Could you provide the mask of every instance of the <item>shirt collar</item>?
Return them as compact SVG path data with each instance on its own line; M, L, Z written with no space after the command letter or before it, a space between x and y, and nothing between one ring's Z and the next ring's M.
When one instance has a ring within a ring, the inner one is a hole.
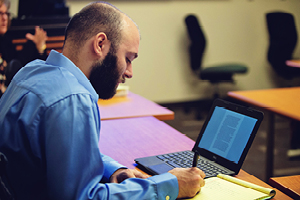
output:
M79 83L83 85L91 94L93 99L96 101L99 99L98 95L91 84L89 80L79 68L70 60L61 53L58 52L52 49L46 61L47 64L49 64L65 68L66 69L71 73L78 79Z

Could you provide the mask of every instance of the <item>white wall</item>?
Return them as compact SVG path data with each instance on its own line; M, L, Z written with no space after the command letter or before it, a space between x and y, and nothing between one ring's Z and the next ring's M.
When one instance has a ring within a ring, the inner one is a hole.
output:
M203 66L220 63L234 61L245 63L249 68L248 74L235 77L237 81L235 85L227 84L221 85L221 92L225 95L228 90L245 90L269 88L277 87L283 83L282 79L277 80L266 59L266 55L268 44L268 35L265 20L265 13L276 10L280 10L293 13L295 17L298 28L298 34L300 35L300 0L181 0L137 0L133 1L125 0L115 0L110 2L129 15L139 26L141 32L142 38L140 45L139 58L133 62L134 66L134 78L125 83L130 86L131 91L159 103L186 101L210 97L212 93L212 88L210 84L204 81L199 81L190 70L189 65L188 47L189 41L184 22L184 17L189 13L193 13L197 14L205 30L208 42ZM71 15L77 12L83 7L91 1L84 0L80 1L68 0L67 5L69 6ZM300 41L294 55L300 58Z

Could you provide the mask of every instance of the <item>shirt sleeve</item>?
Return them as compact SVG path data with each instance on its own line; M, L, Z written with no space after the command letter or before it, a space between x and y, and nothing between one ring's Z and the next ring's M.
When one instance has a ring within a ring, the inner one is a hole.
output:
M115 160L108 156L103 154L101 154L102 162L103 162L105 167L104 168L103 176L101 182L105 182L103 183L109 182L109 180L112 174L117 170L123 168L123 169L127 169L128 168L120 164Z
M111 158L100 153L98 145L100 125L99 115L97 105L92 100L89 95L72 95L64 99L47 108L44 121L46 121L41 128L45 131L45 139L44 137L46 160L45 164L48 193L49 199L62 199L66 200L77 199L83 200L84 199L138 199L136 200L145 199L176 199L178 192L178 183L176 177L170 173L145 179L130 178L124 181L120 184L110 183L98 183L102 180L107 181L112 173L123 166Z

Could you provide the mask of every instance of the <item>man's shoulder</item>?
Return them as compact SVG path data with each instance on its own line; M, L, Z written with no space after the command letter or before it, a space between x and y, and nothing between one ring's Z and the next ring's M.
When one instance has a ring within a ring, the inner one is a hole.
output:
M21 87L37 95L45 104L49 105L54 103L71 95L78 95L76 94L85 95L90 95L90 93L71 72L62 67L54 66L45 64L45 62L40 60L36 60L31 63L25 67L19 72L15 78L16 84Z

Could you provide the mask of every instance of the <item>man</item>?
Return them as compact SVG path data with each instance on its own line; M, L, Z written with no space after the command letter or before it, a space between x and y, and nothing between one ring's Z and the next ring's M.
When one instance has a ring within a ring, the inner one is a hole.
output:
M183 169L174 169L162 175L150 177L143 175L135 170L128 169L107 156L100 153L98 145L100 126L100 117L97 103L98 97L105 99L111 98L115 94L118 84L132 77L132 62L138 55L140 37L138 29L131 19L114 7L106 3L90 3L71 19L66 30L66 38L62 54L52 51L45 62L40 60L32 62L20 70L14 78L0 101L0 150L8 159L7 176L17 199L138 199L173 199L194 196L204 184L204 173L197 168Z

